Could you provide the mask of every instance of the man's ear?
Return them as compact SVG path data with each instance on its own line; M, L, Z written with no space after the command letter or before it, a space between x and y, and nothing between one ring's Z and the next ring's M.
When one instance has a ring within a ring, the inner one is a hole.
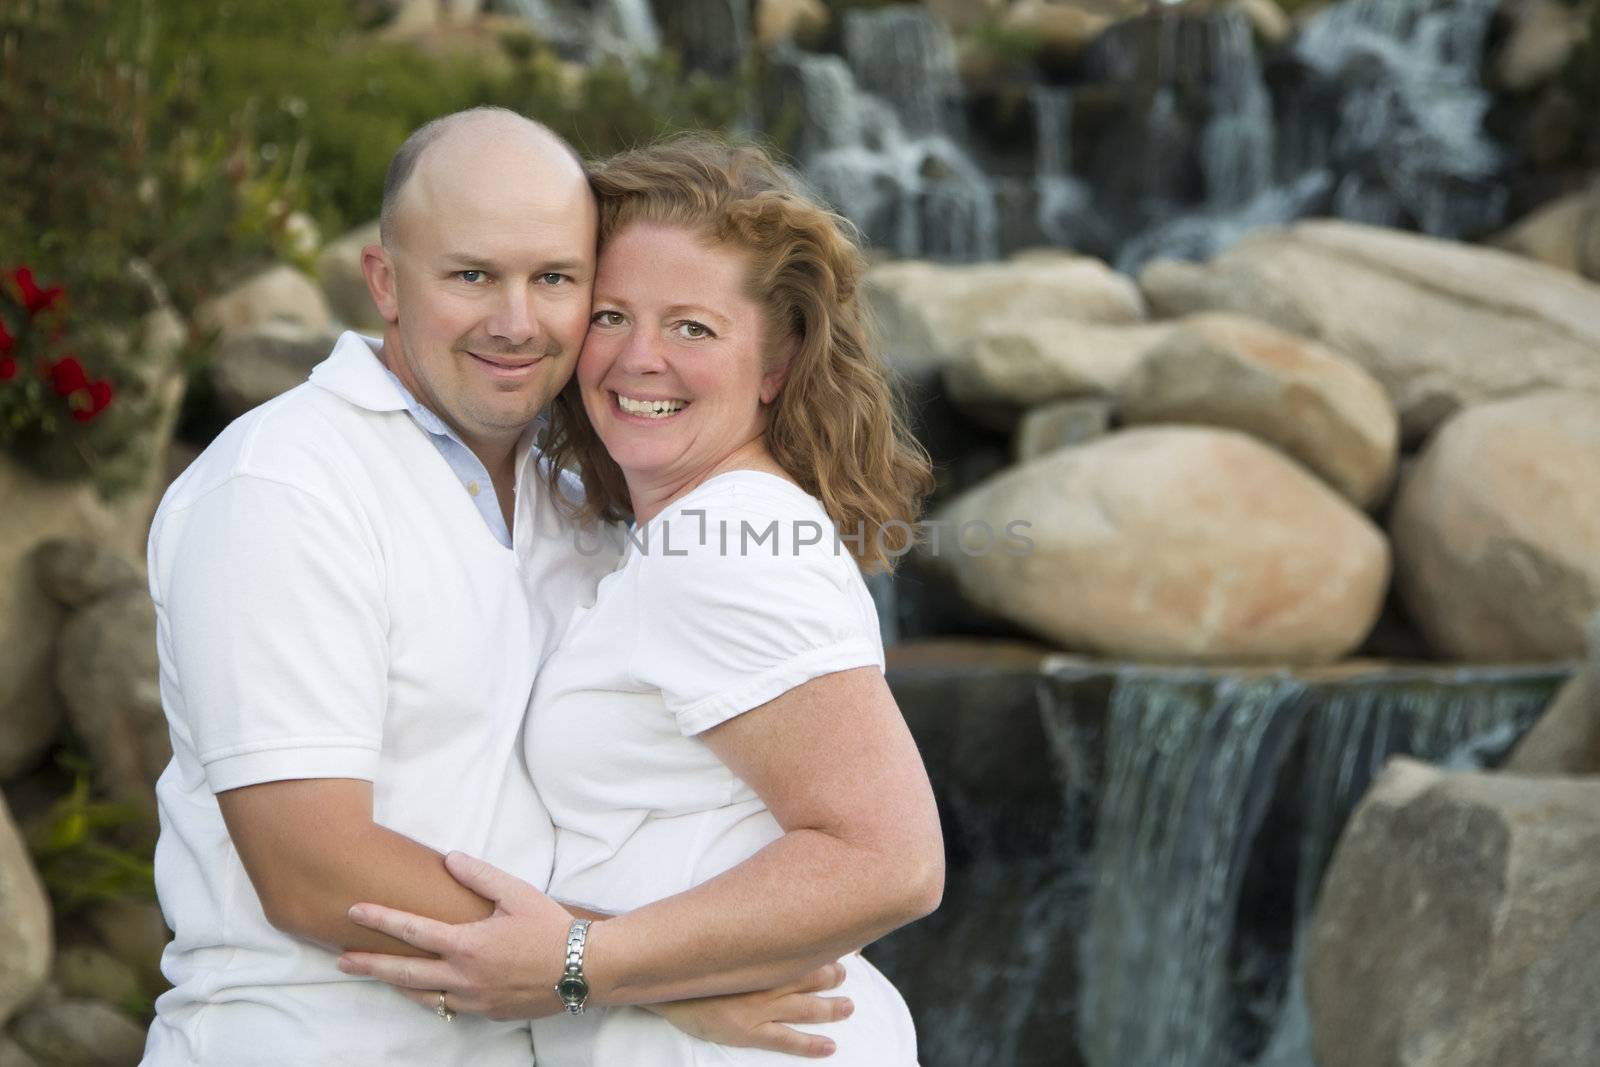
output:
M773 403L785 384L793 360L798 350L798 341L791 340L785 343L776 354L776 360L770 369L765 372L761 380L759 393L761 404L766 405Z
M364 246L362 251L361 266L370 294L379 313L385 321L392 324L398 322L398 302L394 264L388 253L380 243Z

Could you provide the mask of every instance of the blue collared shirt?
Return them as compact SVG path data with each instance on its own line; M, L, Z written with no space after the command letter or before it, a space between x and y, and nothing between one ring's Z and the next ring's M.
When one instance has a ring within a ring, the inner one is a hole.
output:
M475 454L445 422L418 401L391 370L380 362L385 374L391 379L404 401L406 409L446 461L470 497L492 533L507 548L512 548L512 537L499 504L494 486L486 468Z

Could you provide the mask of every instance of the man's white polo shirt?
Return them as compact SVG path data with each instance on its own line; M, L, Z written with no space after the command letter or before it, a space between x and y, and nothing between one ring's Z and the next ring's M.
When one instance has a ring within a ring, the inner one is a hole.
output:
M534 676L578 604L587 604L616 557L574 537L558 516L530 445L519 451L511 549L494 537L446 462L415 422L375 354L375 343L347 332L308 382L232 423L168 491L152 527L148 572L157 610L161 684L175 755L157 785L162 824L155 874L165 916L176 935L162 962L174 988L159 999L146 1051L146 1065L518 1065L531 1062L526 1026L463 1016L448 1024L384 985L340 974L333 953L272 928L228 837L214 793L275 780L334 777L371 780L377 822L441 851L459 849L481 856L542 888L549 878L552 827L515 753Z

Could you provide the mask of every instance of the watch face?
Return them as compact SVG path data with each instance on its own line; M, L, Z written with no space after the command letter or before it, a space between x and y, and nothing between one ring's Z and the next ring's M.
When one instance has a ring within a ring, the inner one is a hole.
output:
M589 990L586 982L583 978L574 976L565 976L558 981L556 988L559 996L565 1001L571 1002L580 1001L588 995Z

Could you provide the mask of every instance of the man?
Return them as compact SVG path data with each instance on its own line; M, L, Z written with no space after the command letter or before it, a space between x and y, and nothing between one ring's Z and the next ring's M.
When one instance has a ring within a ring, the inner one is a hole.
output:
M557 643L567 617L615 562L563 529L531 446L534 418L569 378L588 323L595 256L595 210L579 160L550 131L508 112L481 108L424 126L398 152L386 183L381 246L366 250L363 268L387 326L381 347L347 333L306 383L234 422L168 491L151 529L150 583L157 610L162 689L175 755L156 787L163 821L155 874L165 916L176 934L162 965L175 987L160 998L146 1047L146 1065L420 1064L527 1065L527 1025L422 1009L385 985L340 974L330 949L415 953L401 942L349 922L350 905L368 899L458 923L489 917L495 907L451 877L440 851L469 851L536 886L548 879L553 829L514 753L536 670ZM769 1038L772 1047L819 1050L821 1046Z

